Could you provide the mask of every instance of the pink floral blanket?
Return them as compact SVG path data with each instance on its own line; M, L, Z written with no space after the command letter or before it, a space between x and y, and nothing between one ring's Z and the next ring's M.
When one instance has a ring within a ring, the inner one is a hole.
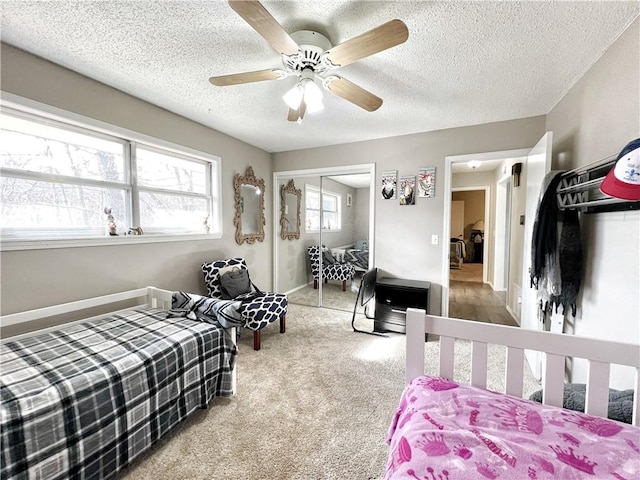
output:
M623 480L640 479L640 428L625 424L469 386L463 385L441 378L422 376L415 379L406 387L388 433L389 455L385 479L447 480L462 479L564 479L604 478Z

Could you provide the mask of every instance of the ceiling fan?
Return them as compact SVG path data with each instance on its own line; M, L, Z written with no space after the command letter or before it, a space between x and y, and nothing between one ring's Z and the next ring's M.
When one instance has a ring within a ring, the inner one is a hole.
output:
M303 30L288 34L259 1L229 0L230 7L237 13L269 43L282 57L283 69L278 68L211 77L210 82L217 86L227 86L261 81L282 79L291 76L296 76L300 79L293 88L284 94L283 99L289 107L288 120L300 123L307 112L312 113L322 108L322 92L316 83L316 79L330 92L370 112L378 109L382 104L382 99L344 78L334 74L331 71L405 42L408 37L408 29L401 20L395 19L335 46L323 35L315 31Z

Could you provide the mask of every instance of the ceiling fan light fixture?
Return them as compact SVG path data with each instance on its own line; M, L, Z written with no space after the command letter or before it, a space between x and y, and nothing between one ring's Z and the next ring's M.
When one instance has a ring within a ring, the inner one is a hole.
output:
M308 113L313 113L319 111L323 109L322 97L323 97L322 91L314 81L313 79L304 79L299 83L303 85L304 95L304 100L306 104Z
M288 106L294 110L298 110L303 99L306 105L306 110L310 113L316 112L323 109L322 96L322 91L314 81L313 78L306 77L303 78L290 89L283 97L283 99Z
M322 94L315 81L317 77L330 92L370 112L377 110L382 104L382 99L346 79L336 76L330 80L324 76L329 70L345 66L403 43L408 39L408 28L400 19L394 19L334 46L323 34L310 30L300 30L289 34L258 0L250 1L229 1L231 8L241 17L280 54L284 69L270 69L211 77L210 82L216 86L225 86L279 79L290 76L298 76L299 82L282 97L290 109L286 120L293 122L303 118L306 111L313 112L323 109ZM328 88L331 82L335 82L332 88Z
M304 89L300 83L296 83L290 90L286 92L284 96L282 97L285 102L291 109L296 110L298 109L302 100L304 93Z

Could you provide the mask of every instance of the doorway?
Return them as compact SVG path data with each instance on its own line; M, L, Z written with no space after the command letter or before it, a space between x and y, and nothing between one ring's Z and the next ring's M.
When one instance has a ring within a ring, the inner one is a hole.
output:
M454 261L450 257L450 276L451 280L487 283L489 258L485 251L485 232L490 226L489 212L490 198L490 186L480 187L453 187L451 197L451 214L450 251Z
M374 252L374 202L375 164L360 165L279 172L274 172L274 225L280 226L280 188L292 180L297 188L301 190L300 235L298 239L281 239L279 226L274 231L274 276L273 283L277 291L288 294L290 303L349 311L354 309L361 275L373 266ZM314 246L339 262L354 265L354 275L343 283L340 279L327 279L323 282L314 279L308 248Z
M482 243L482 281L471 286L467 285L461 291L472 296L464 300L473 305L490 305L490 311L482 313L489 318L495 318L498 312L503 320L496 323L506 323L515 324L514 316L507 310L507 296L503 286L496 286L496 280L504 282L505 258L510 258L509 244L505 242L505 217L507 213L506 193L499 194L500 188L504 188L504 182L509 182L511 165L524 159L529 149L515 150L445 157L445 194L449 199L455 190L466 191L481 190L485 191L485 211L483 224L475 225L484 228L484 232L479 239ZM460 299L460 295L454 295L451 283L453 277L449 258L450 250L446 248L442 274L443 282L442 309L443 315L448 316L450 309L450 300L454 302ZM450 238L451 202L445 202L445 219L444 223L446 230L443 234L443 238ZM462 233L468 243L471 239L471 234L483 233L481 232L467 231ZM502 195L501 211L497 210L498 199ZM496 275L496 268L502 269L502 275ZM477 295L473 296L473 287L477 287ZM453 171L457 171L456 179ZM453 287L460 288L456 283ZM488 321L479 317L478 320Z

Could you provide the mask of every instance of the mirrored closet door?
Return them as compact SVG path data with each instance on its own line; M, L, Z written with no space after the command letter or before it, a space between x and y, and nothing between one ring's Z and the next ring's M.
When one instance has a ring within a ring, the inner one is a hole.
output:
M275 242L275 284L280 292L288 293L290 303L312 306L319 306L347 311L353 311L362 274L372 266L373 205L372 190L375 175L373 165L275 173L275 183L278 193L278 221L274 223L279 226ZM290 224L299 218L292 214L295 191L300 193L300 228L298 236L289 232Z

